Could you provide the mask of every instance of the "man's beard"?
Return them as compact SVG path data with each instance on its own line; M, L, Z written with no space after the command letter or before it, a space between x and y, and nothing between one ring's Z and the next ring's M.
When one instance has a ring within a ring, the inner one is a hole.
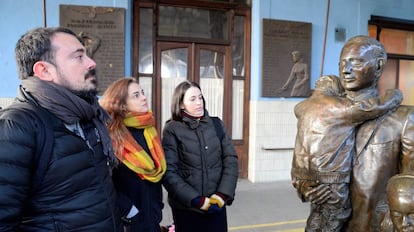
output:
M93 88L95 89L85 90L72 90L73 93L79 97L83 99L89 103L93 103L96 99L97 93L98 93L97 88ZM96 70L94 69L90 69L85 75L85 81L90 76L94 76L96 77ZM97 86L97 78L96 78L91 82Z

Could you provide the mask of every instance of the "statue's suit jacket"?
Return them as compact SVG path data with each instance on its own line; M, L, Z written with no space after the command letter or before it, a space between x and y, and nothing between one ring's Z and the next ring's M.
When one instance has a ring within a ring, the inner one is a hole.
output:
M363 232L380 231L380 225L388 209L386 194L386 186L389 178L399 172L414 172L414 106L400 106L396 111L391 112L376 119L368 121L361 125L358 129L356 137L356 155L353 166L350 187L353 211L352 216L348 224L347 231L359 231Z

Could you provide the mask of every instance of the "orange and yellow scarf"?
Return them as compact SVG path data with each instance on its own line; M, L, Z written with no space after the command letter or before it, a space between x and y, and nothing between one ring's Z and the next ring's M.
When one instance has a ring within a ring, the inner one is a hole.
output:
M149 154L138 144L129 131L127 133L123 144L122 155L117 155L118 159L130 169L137 173L141 179L150 181L155 183L160 181L166 170L166 162L163 149L161 144L160 139L154 126L156 122L151 111L143 114L129 113L124 120L125 126L144 130L143 134L150 152Z

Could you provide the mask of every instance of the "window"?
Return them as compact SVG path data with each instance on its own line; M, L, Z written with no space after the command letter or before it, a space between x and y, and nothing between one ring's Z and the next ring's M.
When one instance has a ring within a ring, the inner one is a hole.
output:
M371 20L369 22L369 36L377 39L383 44L387 52L388 60L382 76L379 81L378 86L381 93L390 88L398 88L403 92L404 99L402 104L409 105L414 105L414 76L409 74L414 73L414 22L390 18L387 18L375 16L371 16Z

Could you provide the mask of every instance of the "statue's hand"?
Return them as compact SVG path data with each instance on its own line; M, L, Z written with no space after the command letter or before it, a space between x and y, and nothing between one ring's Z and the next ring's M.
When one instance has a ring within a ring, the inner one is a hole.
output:
M304 202L309 200L304 197L306 196L304 196L307 191L309 191L310 188L315 187L317 186L316 182L305 180L293 180L292 183L294 187L297 191L298 195Z
M309 188L309 190L304 192L304 197L314 204L322 204L326 202L330 197L331 191L328 185L322 184L320 184L315 187Z
M346 196L348 193L347 191L346 193L343 191L338 191L337 189L333 188L331 188L330 191L331 193L328 202L328 204L337 204L347 198ZM345 185L344 183L343 185Z

